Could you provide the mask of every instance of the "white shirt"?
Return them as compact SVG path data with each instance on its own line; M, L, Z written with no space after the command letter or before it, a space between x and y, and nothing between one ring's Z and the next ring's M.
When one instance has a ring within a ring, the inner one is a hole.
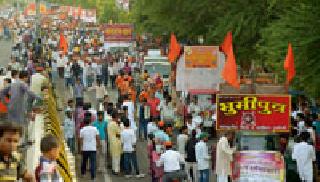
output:
M179 152L172 150L167 150L165 153L161 154L159 162L164 165L164 172L174 172L180 170L180 162L183 163L184 161L183 157Z
M96 69L96 75L102 75L102 65L101 64L97 64Z
M184 134L179 134L177 138L177 142L178 150L180 154L185 154L185 146L188 139L188 135Z
M73 138L75 135L75 124L73 120L72 121L72 117L71 119L66 117L64 124L64 134L66 139L71 138Z
M123 145L123 152L133 152L134 150L133 145L137 144L136 143L136 138L134 130L130 128L131 129L126 129L125 127L121 133L121 141Z
M209 169L209 163L210 157L208 151L208 147L204 141L202 140L201 140L196 144L195 149L195 151L197 163L198 166L197 167L198 170L202 170Z
M4 87L4 79L7 77L2 75L0 77L0 89L1 91Z
M52 54L52 58L57 61L59 57L59 53L57 51L53 51Z
M231 175L231 168L230 164L233 159L233 157L234 149L230 148L230 146L227 138L223 136L219 140L216 147L216 174L219 175Z
M86 126L80 130L80 138L84 139L83 140L82 152L83 151L95 151L97 150L96 137L97 135L98 137L99 133L96 127L92 126Z
M190 123L187 123L188 133L188 135L191 135L192 134L192 130L196 128L194 124L195 123L188 124Z
M108 66L110 67L108 67L108 72L110 76L113 76L114 74L113 67Z
M20 71L21 69L20 63L19 62L15 62L14 64L13 62L11 66L13 70L15 70Z
M128 110L128 118L130 121L130 127L135 130L136 130L137 126L136 128L136 124L134 120L134 114L135 110L134 109L134 105L132 101L124 101L122 105L122 107L125 106L127 106Z
M71 76L71 65L69 64L70 65L65 65L64 76L66 78L70 78Z
M147 133L150 134L151 134L158 130L158 128L154 122L149 122L147 126Z
M188 109L188 113L193 114L191 115L196 115L200 114L201 109L200 106L192 102L189 106Z
M36 74L32 75L31 80L31 91L32 91L37 95L39 96L41 93L41 87L46 79L47 78L39 73L34 73Z
M62 58L58 57L57 62L57 67L64 67L65 65L65 59L63 56Z
M298 125L298 129L299 133L300 133L305 130L305 123L302 119L302 121L299 121L297 127Z
M304 180L308 182L312 182L313 180L313 169L312 162L315 161L316 157L315 156L315 152L313 146L309 145L305 142L301 142L297 144L295 144L293 149L292 158L296 160L297 164L298 172L301 180Z
M193 115L192 122L194 126L200 126L201 124L202 122L203 124L203 121L201 117L202 116L196 115L194 117Z

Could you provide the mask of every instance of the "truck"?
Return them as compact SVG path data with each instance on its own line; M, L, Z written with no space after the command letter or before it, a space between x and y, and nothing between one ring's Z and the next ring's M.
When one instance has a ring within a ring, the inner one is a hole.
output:
M161 53L160 49L149 49L146 57L144 57L143 68L141 69L148 71L148 74L152 77L156 76L154 75L156 74L160 74L160 75L163 79L164 88L165 90L170 88L170 81L171 65L166 56L162 56Z

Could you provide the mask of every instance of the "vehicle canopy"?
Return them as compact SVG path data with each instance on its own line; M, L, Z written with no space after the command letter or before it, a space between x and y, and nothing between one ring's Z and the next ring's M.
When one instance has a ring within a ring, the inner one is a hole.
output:
M148 52L148 56L144 58L144 65L143 63L144 68L143 69L148 71L148 72L151 77L158 73L165 79L169 79L169 78L171 71L171 65L166 57L160 55L160 50L149 50Z

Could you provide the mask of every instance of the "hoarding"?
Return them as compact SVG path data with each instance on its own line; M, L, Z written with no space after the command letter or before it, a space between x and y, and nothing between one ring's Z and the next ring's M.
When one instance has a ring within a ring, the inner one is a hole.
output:
M218 53L219 49L217 46L185 46L184 48L185 60L185 64L186 68L217 68Z
M104 33L105 41L132 41L133 37L133 25L129 24L108 24L104 26Z
M234 158L232 165L232 175L233 181L238 182L258 181L261 182L284 182L285 178L284 163L282 156L279 152L269 151L242 151L235 153Z
M291 99L290 95L263 95L245 94L241 95L225 94L217 95L217 130L255 130L253 131L263 130L283 132L289 131L290 123Z
M83 20L84 22L91 23L96 23L97 19L96 16L97 14L95 9L83 9L81 10L80 19Z

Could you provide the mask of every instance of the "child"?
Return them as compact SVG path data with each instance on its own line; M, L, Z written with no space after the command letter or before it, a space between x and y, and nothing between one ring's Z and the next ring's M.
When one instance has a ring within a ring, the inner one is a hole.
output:
M0 125L0 182L3 178L5 182L6 181L15 181L19 179L20 178L24 179L24 181L33 181L33 178L31 174L27 172L26 167L24 164L23 160L21 157L21 155L16 152L18 147L19 142L22 132L22 128L11 123L3 123L1 124Z
M48 135L41 139L40 146L40 148L42 155L40 158L40 163L35 172L36 180L38 182L62 182L63 180L57 168L57 164L56 161L59 156L59 151L60 149L59 144L57 138L52 135Z
M75 151L75 123L72 117L72 111L68 108L66 111L66 115L64 123L64 132L65 138L67 142L67 144L73 154Z

